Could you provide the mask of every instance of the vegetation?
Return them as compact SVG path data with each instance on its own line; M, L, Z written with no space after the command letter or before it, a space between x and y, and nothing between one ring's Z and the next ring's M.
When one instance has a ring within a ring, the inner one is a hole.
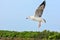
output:
M28 31L20 32L10 31L6 31L0 30L0 38L13 38L11 39L16 38L25 38L27 40L30 38L34 38L34 40L40 39L45 40L55 40L60 39L60 33L58 32L52 32L45 30L41 32L31 32L33 31L27 32Z

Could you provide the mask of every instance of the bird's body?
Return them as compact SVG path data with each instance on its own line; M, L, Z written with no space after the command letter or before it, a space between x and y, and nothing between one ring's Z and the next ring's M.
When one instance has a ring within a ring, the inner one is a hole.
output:
M36 10L34 16L28 16L27 19L31 19L31 20L39 22L38 27L39 27L42 25L40 24L45 22L46 24L46 20L41 17L43 13L44 7L45 9L45 3L46 5L45 0L41 3L41 4Z
M31 16L28 18L34 21L40 22L44 22L42 23L46 22L43 18L39 17Z

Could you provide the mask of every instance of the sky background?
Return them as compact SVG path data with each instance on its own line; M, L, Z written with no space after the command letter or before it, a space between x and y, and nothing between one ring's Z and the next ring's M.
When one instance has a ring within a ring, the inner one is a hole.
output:
M46 0L46 6L42 16L42 19L43 17L46 21L46 23L43 23L40 28L39 30L38 29L38 22L33 21L28 19L27 21L26 18L28 16L34 15L34 13L37 8L43 1L44 0L0 0L0 30L7 30L14 31L41 31L45 30L56 31L60 32L60 0Z

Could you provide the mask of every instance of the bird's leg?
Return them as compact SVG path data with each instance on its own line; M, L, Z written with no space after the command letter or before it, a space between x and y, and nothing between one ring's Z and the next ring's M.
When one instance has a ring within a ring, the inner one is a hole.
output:
M39 22L38 26L40 29L41 23L41 22Z

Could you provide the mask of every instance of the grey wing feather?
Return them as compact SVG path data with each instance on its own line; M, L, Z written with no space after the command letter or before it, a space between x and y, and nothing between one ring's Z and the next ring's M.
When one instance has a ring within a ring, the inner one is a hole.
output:
M45 7L45 1L41 2L43 3L37 8L39 9L36 9L35 14L36 17L41 17L44 9Z
M43 10L37 9L35 13L36 18L37 17L41 17L43 12Z

